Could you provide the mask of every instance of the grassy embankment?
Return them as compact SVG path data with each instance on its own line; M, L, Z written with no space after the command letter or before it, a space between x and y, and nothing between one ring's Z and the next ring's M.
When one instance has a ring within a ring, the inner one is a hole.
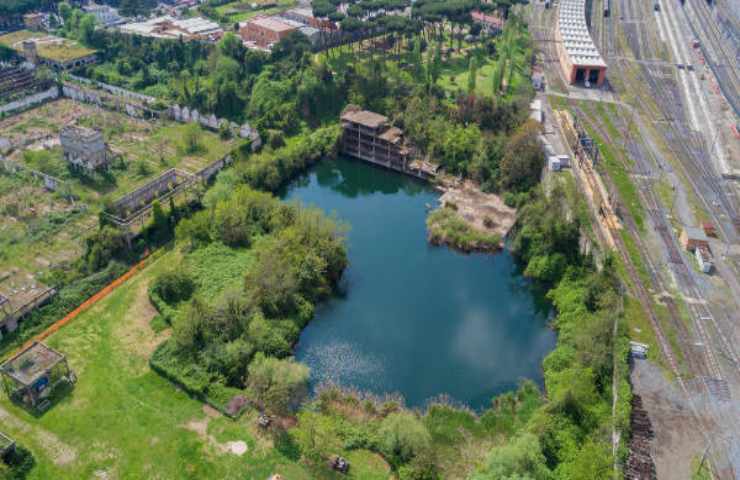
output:
M0 399L0 415L4 431L33 452L37 463L29 479L79 479L105 474L110 478L265 478L277 470L291 479L335 478L331 474L306 467L271 447L272 441L255 430L255 413L249 413L236 422L208 412L201 404L152 371L148 365L149 356L158 343L168 337L168 331L156 333L148 323L157 313L148 302L147 287L156 275L183 259L179 252L170 250L141 273L72 323L48 339L48 344L66 354L80 379L74 389L42 417L35 417L13 404L3 395ZM387 468L377 455L361 450L346 453L354 468L349 478L387 478ZM242 458L225 450L229 441L244 441L249 448ZM204 265L201 259L190 259L196 271Z

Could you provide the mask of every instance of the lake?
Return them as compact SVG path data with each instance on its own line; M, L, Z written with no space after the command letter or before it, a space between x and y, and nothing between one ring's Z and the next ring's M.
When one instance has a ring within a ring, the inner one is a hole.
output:
M348 239L349 266L341 283L341 293L318 307L314 318L302 333L296 351L296 358L310 366L312 386L329 381L379 394L400 392L408 406L421 407L429 399L443 394L476 410L487 407L494 395L514 388L522 377L542 382L541 360L555 346L555 334L548 326L550 307L521 274L508 250L492 255L459 253L443 247L433 247L427 243L425 220L429 206L436 206L439 194L428 185L400 174L375 167L358 160L340 158L321 162L286 188L283 197L319 207L349 224Z

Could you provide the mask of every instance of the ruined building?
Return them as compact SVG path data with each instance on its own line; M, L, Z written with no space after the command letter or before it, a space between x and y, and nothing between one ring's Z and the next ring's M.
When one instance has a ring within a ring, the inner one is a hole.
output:
M343 128L342 149L344 153L364 160L398 170L407 170L410 159L410 152L403 137L403 133L399 128L390 126L388 118L382 115L350 106L343 112L341 119Z
M76 167L89 171L107 168L110 158L107 146L103 138L101 131L83 127L73 126L67 126L62 129L60 133L60 140L64 155L65 160Z

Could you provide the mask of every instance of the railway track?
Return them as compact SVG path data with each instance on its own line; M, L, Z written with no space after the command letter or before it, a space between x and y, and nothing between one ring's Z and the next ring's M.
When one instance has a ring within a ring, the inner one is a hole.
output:
M687 0L688 5L694 14L704 35L700 35L693 23L690 16L684 11L689 25L695 38L708 40L709 46L704 41L700 41L700 48L710 68L716 76L721 90L733 109L736 115L740 117L740 78L738 71L737 60L727 53L724 46L728 41L719 29L717 20L713 19L708 5L702 0Z

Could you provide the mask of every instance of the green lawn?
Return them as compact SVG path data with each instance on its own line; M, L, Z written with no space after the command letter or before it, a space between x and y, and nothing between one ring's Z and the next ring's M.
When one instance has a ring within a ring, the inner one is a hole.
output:
M236 422L204 409L201 403L194 400L149 369L148 356L158 342L166 338L167 332L154 334L148 322L155 313L147 298L146 289L153 276L170 266L177 257L169 251L138 275L49 339L48 344L66 354L79 379L74 389L43 416L35 417L8 401L4 394L0 395L0 418L3 431L33 452L37 463L28 479L147 478L178 479L196 478L233 479L264 479L274 472L292 479L339 478L325 469L313 470L272 448L271 437L256 432L254 412L250 411ZM350 478L379 479L388 477L387 465L375 454L360 450L346 453L353 467ZM248 450L242 457L227 451L229 442L246 442Z

